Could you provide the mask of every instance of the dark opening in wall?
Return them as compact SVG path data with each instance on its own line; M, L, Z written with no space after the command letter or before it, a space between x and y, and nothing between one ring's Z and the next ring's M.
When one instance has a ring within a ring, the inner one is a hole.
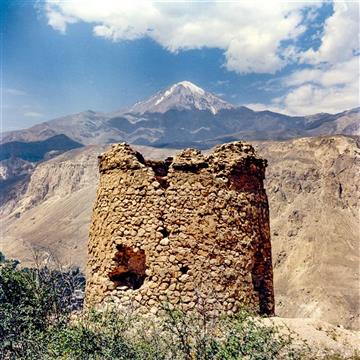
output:
M339 192L339 198L342 198L342 194L343 190L342 185L343 184L339 183L338 194Z
M154 171L156 180L159 182L161 187L166 189L169 185L169 184L166 178L168 171L173 159L170 157L163 161L158 161L150 160L146 161L146 165L151 167Z
M132 290L139 289L143 285L146 275L145 276L146 264L146 256L144 250L139 250L135 251L132 247L121 245L117 245L117 251L113 259L114 261L114 266L112 270L109 274L110 280L114 282L118 286L125 286Z
M145 160L142 154L138 152L136 152L135 155L137 159L140 163L145 164Z
M169 185L168 181L164 178L156 176L155 179L156 177L156 179L159 183L161 187L165 189L169 187Z
M193 173L198 173L201 169L208 168L209 166L209 164L205 162L203 162L199 163L189 164L185 163L177 164L173 164L173 168L184 172Z
M169 232L166 228L162 228L159 232L163 235L164 238L167 238L169 236Z
M180 268L180 272L183 274L186 274L188 272L189 268L186 264L185 266L181 266Z

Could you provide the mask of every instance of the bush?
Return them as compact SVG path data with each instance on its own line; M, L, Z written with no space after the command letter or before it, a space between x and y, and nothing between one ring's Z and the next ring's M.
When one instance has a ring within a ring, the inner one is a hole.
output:
M275 359L300 359L306 355L306 349L305 344L302 344L302 350L294 346L292 337L288 335L283 335L277 327L262 324L260 320L245 311L241 311L223 322L222 326L225 336L218 349L217 358L226 360L243 358L256 360Z
M179 358L188 360L193 359L205 360L210 359L222 359L226 360L245 359L257 360L278 359L299 359L306 354L298 348L294 347L290 336L281 335L277 327L262 324L259 318L255 317L250 311L243 310L232 316L226 316L218 318L207 313L200 311L190 314L186 314L178 310L167 310L163 323L163 329L173 335L172 337L173 341L171 348L175 349L183 355Z
M207 312L199 306L196 312L186 313L165 304L161 316L142 316L119 311L114 308L106 308L101 311L73 312L81 306L81 299L73 297L76 293L84 288L84 278L78 269L63 271L46 268L30 269L20 269L18 262L6 260L0 252L0 359L47 360L53 359L74 360L108 360L112 359L157 360L227 360L316 359L310 353L305 345L298 340L295 346L291 335L285 335L272 325L266 325L259 318L244 310L235 315L219 317Z
M48 344L47 352L50 359L72 359L76 360L87 359L117 359L121 360L134 359L143 359L142 354L146 353L150 354L149 349L146 343L138 343L130 334L133 323L129 317L123 316L114 311L106 311L101 313L97 312L91 312L79 318L75 321L65 326L54 328L48 334L47 342ZM156 359L155 354L151 359Z
M7 260L1 253L0 260L0 357L8 359L15 359L26 356L40 346L39 338L43 337L49 327L62 322L66 323L70 313L77 304L78 299L74 299L74 291L84 288L84 278L77 268L64 272L57 270L51 270L45 267L38 269L19 269L19 261Z
M158 319L153 319L126 314L122 314L113 309L85 314L68 324L49 328L43 340L42 358L51 359L101 359L168 360L247 359L255 360L280 359L300 359L302 353L292 347L291 340L287 337L280 335L276 328L259 324L249 313L244 311L233 317L226 317L222 319L209 318L199 313L186 314L176 309L172 310L166 308L165 313Z

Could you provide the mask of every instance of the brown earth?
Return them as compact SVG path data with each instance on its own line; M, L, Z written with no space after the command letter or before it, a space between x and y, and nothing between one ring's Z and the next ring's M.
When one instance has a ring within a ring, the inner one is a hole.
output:
M277 313L285 317L309 317L326 320L332 323L359 328L360 291L359 272L360 259L359 236L359 184L358 180L359 162L359 151L356 139L339 136L335 137L305 139L283 142L272 142L259 144L259 151L269 162L266 185L270 205L276 308Z
M276 313L284 317L308 317L324 320L347 327L359 328L359 254L359 224L358 211L359 195L358 174L359 150L356 138L343 136L308 138L279 142L256 142L260 155L269 161L266 185L270 207L274 270ZM19 258L25 264L31 264L33 260L32 250L40 248L55 255L64 264L80 265L84 269L89 224L98 176L97 155L104 150L105 146L92 146L71 151L38 165L31 177L29 184L14 198L1 206L1 250L9 257ZM148 158L163 159L177 151L144 147L134 147Z
M285 318L273 317L260 320L267 325L273 325L278 328L280 333L284 335L288 335L293 339L293 343L298 345L300 349L310 352L309 359L322 359L331 360L349 359L357 360L360 352L360 332L333 325L321 320L305 318Z

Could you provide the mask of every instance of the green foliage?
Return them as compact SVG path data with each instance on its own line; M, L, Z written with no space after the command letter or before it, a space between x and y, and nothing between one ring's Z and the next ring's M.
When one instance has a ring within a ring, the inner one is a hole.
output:
M76 290L84 287L84 279L77 268L66 272L46 268L36 269L19 269L17 261L7 260L1 253L0 260L0 357L12 359L21 358L36 350L42 344L38 340L43 337L49 326L66 322L74 304L73 295Z
M314 359L306 345L297 339L295 346L291 335L285 335L278 328L246 311L241 311L236 315L219 317L199 307L196 311L185 313L164 303L162 314L157 317L136 315L108 307L100 311L74 312L79 303L74 300L74 293L84 287L84 278L77 269L62 271L45 268L33 269L20 269L16 261L6 260L0 252L0 359L47 360L57 359L68 360L123 360L128 359L143 360L231 360ZM325 358L342 359L334 354Z
M193 359L205 360L214 359L234 360L239 359L259 360L282 359L299 359L305 356L305 351L293 346L291 336L281 335L278 328L272 325L264 325L258 317L244 309L235 315L218 318L206 312L200 311L189 314L186 314L178 310L171 310L167 309L163 324L164 329L173 335L173 342L171 348L175 349L183 355L179 358L188 360ZM172 357L176 357L176 350Z
M48 345L47 352L49 357L53 359L61 358L70 359L116 359L129 359L133 358L131 349L121 336L117 338L116 333L111 333L106 329L102 329L106 331L99 331L88 324L84 323L79 323L75 325L70 325L60 328L56 328L48 335Z
M293 339L288 335L282 335L277 327L263 324L259 319L249 314L245 311L243 311L227 319L223 325L225 337L224 341L219 344L218 355L218 359L230 360L243 358L255 360L286 359L300 359L305 356L306 350L304 343L301 350L293 346Z
M121 360L132 359L162 359L157 356L157 349L154 348L154 343L146 341L142 337L142 329L133 333L135 323L135 318L120 315L112 309L104 312L91 312L77 319L76 321L61 328L53 328L48 337L48 347L47 351L51 359L99 359L117 359Z
M65 325L58 326L48 330L46 338L43 339L47 349L42 348L42 355L46 353L47 359L72 359L76 360L87 359L116 359L123 360L127 359L142 360L176 360L237 359L295 359L300 358L300 352L291 346L289 339L279 335L277 329L271 326L257 324L248 313L243 312L237 317L220 319L208 318L204 314L194 313L187 315L178 310L166 310L159 320L153 320L138 316L123 315L113 309L109 309L101 312L90 312Z

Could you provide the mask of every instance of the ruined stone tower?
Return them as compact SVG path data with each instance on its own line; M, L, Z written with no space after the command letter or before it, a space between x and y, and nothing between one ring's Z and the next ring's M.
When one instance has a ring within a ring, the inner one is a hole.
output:
M86 292L86 301L88 306L109 302L137 308L141 311L156 313L163 302L175 304L186 311L201 305L220 312L235 312L242 306L248 306L263 314L274 314L274 304L268 203L263 184L266 162L257 157L252 146L239 142L217 146L213 153L207 156L196 150L186 149L173 158L162 161L145 160L142 155L126 144L115 145L99 158L100 182L94 207L88 247L88 273Z

